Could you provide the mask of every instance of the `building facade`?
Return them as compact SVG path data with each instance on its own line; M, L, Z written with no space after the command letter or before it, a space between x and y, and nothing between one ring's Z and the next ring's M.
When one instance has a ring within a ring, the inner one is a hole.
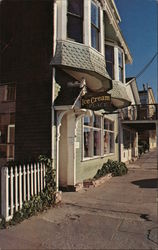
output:
M151 119L155 116L156 116L156 111L157 111L154 104L156 103L155 97L152 88L147 84L143 84L143 90L141 90L139 91L140 101L143 106L148 108L145 109L145 107L142 113L142 117L143 115L146 119L146 117L150 117L148 118ZM139 135L139 144L143 143L144 142L148 144L150 149L156 148L156 128L153 130L145 130L140 132Z
M4 27L1 33L2 52L1 85L14 83L16 87L15 118L14 124L10 120L8 126L15 125L14 155L12 158L17 161L36 161L39 155L46 155L52 158L56 174L57 189L64 186L74 187L85 179L92 177L107 159L119 160L119 151L120 136L117 110L129 106L132 100L129 94L126 78L125 65L132 62L131 54L120 30L119 25L121 19L115 4L113 0L59 0L37 1L20 1L10 2L3 0L1 4L1 19Z

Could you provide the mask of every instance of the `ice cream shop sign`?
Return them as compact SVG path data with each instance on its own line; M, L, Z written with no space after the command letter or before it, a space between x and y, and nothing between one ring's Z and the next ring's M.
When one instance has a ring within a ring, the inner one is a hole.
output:
M111 98L110 94L108 94L105 92L101 92L99 93L88 93L83 96L82 95L81 104L81 108L89 109L94 110L98 110L102 109L106 110L110 110L112 109Z

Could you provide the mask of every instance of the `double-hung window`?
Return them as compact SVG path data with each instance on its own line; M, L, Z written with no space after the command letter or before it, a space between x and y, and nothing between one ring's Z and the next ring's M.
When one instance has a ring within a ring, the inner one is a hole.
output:
M11 84L9 84L5 86L4 101L15 101L16 99L16 89L15 85Z
M118 50L118 62L119 66L118 64L119 68L119 81L123 82L123 54L121 50Z
M67 37L72 40L76 42L82 43L83 41L83 0L68 0L67 17Z
M97 50L99 51L99 41L100 25L100 10L99 6L97 6L92 0L91 5L91 46Z
M112 79L114 79L114 48L112 46L106 45L105 48L105 53L106 63L106 67L107 71Z
M114 122L110 120L105 118L104 121L104 154L114 153Z
M114 153L114 121L104 118L98 115L93 115L92 117L86 116L84 117L83 124L83 135L84 133L83 142L83 158L86 159L99 156L105 155L110 153Z

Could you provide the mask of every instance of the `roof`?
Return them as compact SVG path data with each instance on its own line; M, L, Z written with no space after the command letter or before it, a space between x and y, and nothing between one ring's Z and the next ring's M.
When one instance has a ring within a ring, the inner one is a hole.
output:
M111 98L119 99L122 100L120 99L127 101L127 102L131 102L131 101L126 91L126 88L124 84L123 84L119 81L112 80L114 81L112 81L113 87L110 91L107 92L110 94L111 94Z

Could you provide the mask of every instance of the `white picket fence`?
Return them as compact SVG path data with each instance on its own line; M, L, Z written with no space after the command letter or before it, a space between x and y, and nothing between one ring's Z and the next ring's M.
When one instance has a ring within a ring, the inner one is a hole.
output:
M23 202L27 200L30 200L31 196L37 195L38 194L44 189L45 185L45 176L46 168L44 163L34 163L32 164L22 165L11 167L3 167L1 170L1 214L6 220L10 220L13 216L14 213L22 208Z

